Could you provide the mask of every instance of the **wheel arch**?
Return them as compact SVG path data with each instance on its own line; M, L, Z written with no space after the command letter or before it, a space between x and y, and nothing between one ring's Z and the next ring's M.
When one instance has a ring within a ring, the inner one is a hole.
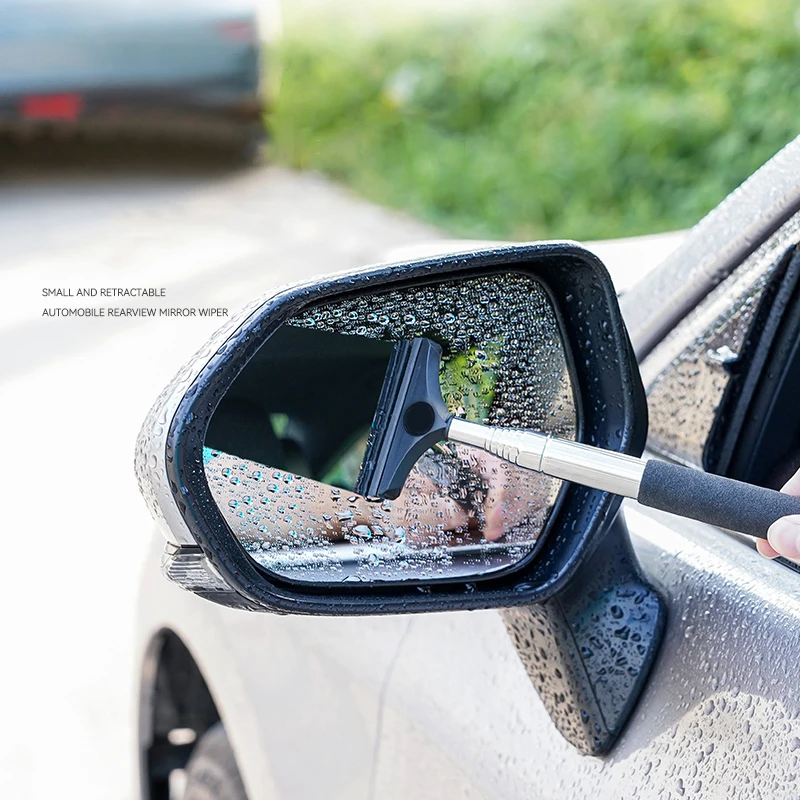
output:
M143 800L169 800L169 775L172 770L184 768L197 741L213 725L221 719L218 709L199 664L181 637L172 629L164 627L156 631L146 647L140 676L138 712L140 780Z

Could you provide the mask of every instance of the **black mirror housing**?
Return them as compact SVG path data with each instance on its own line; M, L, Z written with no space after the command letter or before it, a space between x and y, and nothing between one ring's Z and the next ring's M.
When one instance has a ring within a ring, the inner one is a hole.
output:
M221 330L179 373L148 414L137 444L136 469L142 493L169 540L163 564L166 576L203 597L228 606L279 613L358 615L500 608L522 662L559 732L582 753L598 756L607 752L619 736L647 679L663 633L667 613L661 596L641 575L630 546L617 495L575 484L564 484L537 545L510 569L471 580L425 580L364 584L349 582L311 584L290 580L260 568L235 537L211 493L204 468L204 443L210 420L222 397L258 350L290 317L321 303L389 290L503 273L531 276L544 288L553 306L564 343L576 406L576 440L604 449L639 456L645 447L648 411L641 379L609 275L596 256L573 243L541 243L464 253L409 263L380 266L335 278L290 287L253 303Z
M203 447L209 420L221 398L257 350L289 317L319 303L387 290L501 273L517 273L532 277L544 287L554 307L569 358L578 409L578 440L608 450L640 456L646 439L647 421L646 398L610 277L598 258L574 243L541 243L455 254L406 264L384 265L339 277L290 287L254 303L224 328L181 372L150 413L140 436L136 462L139 483L156 517L170 529L174 546L166 568L200 593L227 604L281 613L342 614L402 613L517 606L544 601L562 589L599 542L619 508L620 497L574 484L567 486L542 546L508 573L473 581L427 584L423 581L381 586L347 583L309 588L260 571L237 542L210 494L203 468ZM192 559L191 578L179 567L183 557ZM196 568L201 552L207 562L205 576Z

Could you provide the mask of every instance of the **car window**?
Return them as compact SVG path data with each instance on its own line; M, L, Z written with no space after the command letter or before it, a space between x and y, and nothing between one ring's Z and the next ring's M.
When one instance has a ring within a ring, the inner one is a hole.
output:
M795 215L721 283L654 349L640 366L647 393L650 418L648 448L672 460L709 471L717 471L709 447L712 436L720 434L721 411L737 388L736 376L741 373L744 355L751 339L757 336L760 322L767 316L785 265L787 251L800 240L800 215Z

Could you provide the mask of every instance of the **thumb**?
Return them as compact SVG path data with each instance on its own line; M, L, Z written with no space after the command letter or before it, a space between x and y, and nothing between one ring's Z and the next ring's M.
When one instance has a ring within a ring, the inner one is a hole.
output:
M800 515L791 515L778 520L768 529L768 541L760 551L769 557L780 555L786 558L795 559L800 558ZM794 496L800 496L800 470L798 470L783 487L781 491Z
M787 559L800 559L800 515L791 515L778 520L768 529L768 542L776 552Z

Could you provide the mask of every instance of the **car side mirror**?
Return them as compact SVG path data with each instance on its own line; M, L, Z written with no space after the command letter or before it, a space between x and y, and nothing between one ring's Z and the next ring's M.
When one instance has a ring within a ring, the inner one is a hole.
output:
M494 249L372 269L288 288L252 304L213 338L164 391L145 422L137 445L136 468L141 489L169 541L163 569L171 579L211 600L254 610L337 615L501 608L531 676L560 730L584 753L605 753L622 728L651 664L664 622L663 602L637 571L622 521L614 522L621 500L618 494L533 472L509 459L505 449L492 453L448 432L452 422L512 431L527 430L638 457L643 449L648 425L644 391L608 273L594 255L572 243L545 243Z

